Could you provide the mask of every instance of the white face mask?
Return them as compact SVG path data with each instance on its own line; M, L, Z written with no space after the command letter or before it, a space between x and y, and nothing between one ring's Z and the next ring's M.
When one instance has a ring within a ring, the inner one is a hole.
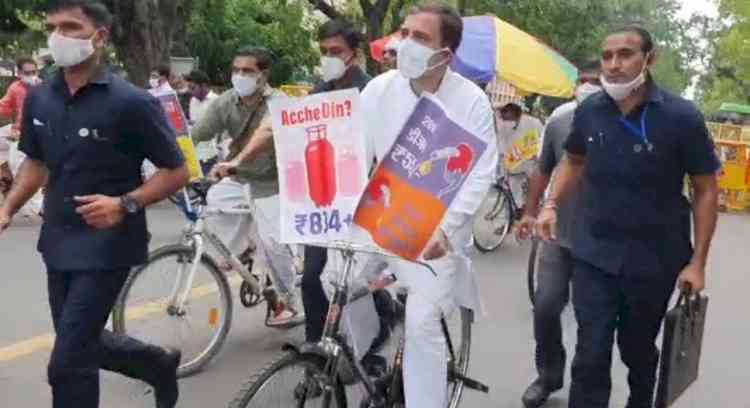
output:
M648 67L648 61L650 54L646 54L643 68L638 76L628 83L614 83L608 82L603 74L600 77L600 81L605 91L610 97L616 101L621 101L625 99L646 82L646 71Z
M85 61L94 54L93 36L88 39L78 39L63 36L55 31L48 37L48 46L51 52L53 58L56 64L61 67L70 67L78 65Z
M157 78L150 78L149 83L150 87L153 89L155 89L159 87L159 79Z
M32 86L36 85L41 82L38 76L36 75L29 75L27 76L21 76L21 81L27 85Z
M252 94L257 90L258 84L258 75L251 75L233 74L232 79L232 83L233 87L238 94L242 97L248 96Z
M447 60L429 67L429 62L432 57L438 53L445 51L447 49L434 50L428 47L418 43L410 38L401 42L397 55L397 62L398 68L402 75L409 79L416 79L422 77L425 73L445 64Z
M324 81L327 82L339 79L343 76L348 68L343 60L337 57L332 57L322 56L321 59L321 70L322 76Z
M575 94L575 98L578 103L582 103L585 99L592 95L601 91L603 89L599 86L597 86L587 82L581 85L576 89Z

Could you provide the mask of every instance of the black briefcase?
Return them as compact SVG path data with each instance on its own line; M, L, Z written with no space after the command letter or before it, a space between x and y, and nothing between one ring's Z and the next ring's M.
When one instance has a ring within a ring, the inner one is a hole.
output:
M673 404L698 377L701 352L708 298L701 295L690 296L689 292L683 291L680 295L675 307L667 312L664 324L663 340L660 365L660 369L655 408L666 408Z

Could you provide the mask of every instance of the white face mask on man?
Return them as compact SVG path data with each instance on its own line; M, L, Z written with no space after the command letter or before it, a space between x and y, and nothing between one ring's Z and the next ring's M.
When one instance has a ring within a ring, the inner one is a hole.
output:
M434 50L424 45L418 43L411 38L407 38L401 42L397 55L397 63L398 69L403 76L409 79L417 79L421 77L426 73L439 67L447 63L449 59L435 64L431 66L429 64L431 58L435 55L449 50L446 48Z
M56 64L61 67L72 67L80 64L93 55L95 50L93 43L94 36L88 39L80 39L63 36L55 31L48 37L48 46Z
M346 64L342 59L337 57L333 57L323 56L321 59L321 69L322 77L325 82L328 82L340 79L345 73L348 68Z
M233 87L240 97L243 97L251 95L257 90L258 86L258 75L253 75L233 74L231 79Z
M638 76L628 83L612 83L608 81L603 74L600 77L600 81L604 90L610 97L616 101L621 101L625 99L646 82L646 74L648 67L648 61L651 53L647 53L644 60L644 64L642 69Z

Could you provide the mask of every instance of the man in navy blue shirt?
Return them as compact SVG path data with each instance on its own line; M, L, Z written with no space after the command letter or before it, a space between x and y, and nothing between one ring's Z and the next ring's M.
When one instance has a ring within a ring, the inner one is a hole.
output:
M572 233L572 252L574 259L573 302L578 323L578 342L573 367L569 407L574 408L608 408L611 386L610 367L615 331L622 360L629 369L630 396L627 408L652 407L658 351L654 343L675 284L699 293L705 286L705 266L716 223L718 190L716 176L719 164L702 116L692 103L658 88L649 71L654 61L654 48L650 33L638 26L628 26L610 34L603 43L601 59L603 92L589 97L576 110L571 133L565 146L566 155L538 221L539 234L544 240L556 239L556 207L581 182L580 211ZM686 173L695 191L692 212L695 223L693 245L691 241L691 207L682 192Z
M158 408L173 408L178 398L176 371L180 358L179 351L164 349L104 330L108 316L131 267L146 262L148 241L144 208L172 194L187 182L189 174L175 141L175 136L157 100L115 76L100 62L110 31L112 16L100 2L87 0L68 0L58 2L49 8L46 20L51 53L60 69L53 78L30 92L26 99L19 148L27 155L13 189L0 210L0 231L7 229L13 214L49 179L45 201L45 215L38 246L47 268L49 300L56 337L48 368L54 408L96 408L99 403L99 369L103 368L145 381L154 386ZM140 168L146 157L160 169L148 182L142 184Z

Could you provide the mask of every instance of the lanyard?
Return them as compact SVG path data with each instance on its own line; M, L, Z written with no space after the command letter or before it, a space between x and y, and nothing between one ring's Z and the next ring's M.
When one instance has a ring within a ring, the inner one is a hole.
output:
M647 134L646 121L647 113L649 104L646 104L641 115L640 120L640 130L636 127L624 117L620 116L619 120L626 128L629 131L643 141L643 144L650 145Z

